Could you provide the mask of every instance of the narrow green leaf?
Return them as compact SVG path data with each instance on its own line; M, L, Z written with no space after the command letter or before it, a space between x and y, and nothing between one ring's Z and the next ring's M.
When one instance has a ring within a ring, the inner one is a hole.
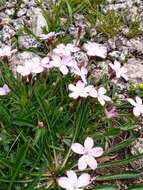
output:
M103 176L99 176L95 177L95 180L100 181L110 180L121 179L128 179L137 178L141 176L141 173L134 171L130 171L122 173L118 174L115 174Z
M141 185L136 185L128 187L128 189L126 190L143 190L143 184L139 184Z
M29 141L27 144L27 142L22 146L21 147L17 153L15 163L14 161L14 166L15 166L12 171L12 175L10 184L8 189L11 190L12 188L12 186L16 178L19 173L20 170L25 158L27 152L29 147Z
M69 15L70 21L72 24L72 12L73 12L71 7L68 1L66 0L65 0L65 4L66 3Z
M117 187L114 186L109 184L108 185L106 184L102 184L104 185L100 185L95 187L89 190L118 190Z
M131 137L133 138L130 138L116 145L115 145L109 149L108 150L106 153L107 154L111 153L116 152L124 148L129 146L136 138L135 137Z
M98 168L102 168L109 167L116 165L123 165L128 164L132 162L143 158L143 154L139 154L139 155L130 156L127 158L122 160L118 160L105 163L100 164L99 163Z

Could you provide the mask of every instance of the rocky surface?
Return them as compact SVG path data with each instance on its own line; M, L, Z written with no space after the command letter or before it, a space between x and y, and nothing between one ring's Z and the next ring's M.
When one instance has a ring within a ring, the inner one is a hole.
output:
M143 153L143 138L141 137L139 138L135 141L134 142L131 147L131 151L132 155L136 155L141 154ZM135 161L131 163L132 167L136 169L142 169L143 167L143 159L142 159Z

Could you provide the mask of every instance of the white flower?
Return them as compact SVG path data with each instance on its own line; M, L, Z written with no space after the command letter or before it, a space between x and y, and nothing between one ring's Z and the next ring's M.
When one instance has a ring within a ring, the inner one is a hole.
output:
M88 88L90 87L85 85L87 84L83 83L85 82L79 81L75 84L77 85L69 84L69 86L68 87L70 91L73 91L68 95L71 97L75 99L77 99L79 97L84 97L84 98L88 96L90 94L88 93L90 88Z
M67 171L67 177L60 177L58 180L58 182L59 186L60 186L65 189L68 190L83 190L83 186L84 187L88 186L91 182L91 178L89 174L85 173L81 174L78 178L75 172L71 170L69 171Z
M101 105L104 106L105 105L105 101L111 101L111 98L106 95L105 96L106 90L104 87L100 87L97 92L97 98Z
M17 49L13 49L12 51L12 48L10 46L6 46L2 48L0 48L0 57L7 57L12 56L10 55L14 53L17 52Z
M69 70L68 66L69 67L74 67L76 65L76 61L71 58L73 57L69 56L64 57L66 56L64 56L62 57L58 55L53 54L51 58L53 59L50 61L50 65L52 65L54 67L60 68L59 69L62 73L64 75L68 74Z
M73 44L70 44L70 43L66 45L62 44L59 44L53 51L54 53L59 55L62 56L70 56L72 52L73 53L79 51L80 49Z
M122 77L123 78L127 81L128 79L127 74L126 76L127 70L124 66L121 66L120 62L119 62L115 60L114 63L115 64L109 63L109 66L115 71L116 75L117 79L118 78Z
M70 71L72 72L76 75L80 76L83 82L87 84L86 75L87 77L88 71L85 67L78 68L80 67L75 67Z
M103 149L100 147L92 147L94 146L94 142L92 138L91 137L87 137L84 142L84 146L79 143L76 143L72 144L71 148L73 152L77 153L78 154L82 155L78 161L78 169L81 171L85 170L87 167L88 166L93 170L95 170L97 167L97 160L96 162L95 157L100 157L103 153Z
M85 44L84 45L84 49L88 52L86 53L90 56L97 56L103 58L103 59L106 58L107 54L107 48L101 44L100 44L93 42L89 42Z
M134 106L133 110L133 114L137 117L141 115L143 115L143 108L142 99L141 98L137 96L135 99L137 100L135 102L133 99L129 98L127 99L130 104Z
M38 58L33 58L33 59L26 61L24 65L23 66L19 65L17 68L17 72L19 73L23 76L27 76L31 74L35 74L40 73L45 69L41 66L41 60Z

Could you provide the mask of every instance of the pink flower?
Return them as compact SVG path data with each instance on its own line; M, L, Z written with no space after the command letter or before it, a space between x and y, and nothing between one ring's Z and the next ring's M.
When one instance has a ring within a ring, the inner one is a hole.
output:
M10 55L14 53L17 52L17 49L13 49L12 51L12 48L10 46L6 46L2 48L0 48L0 57L7 57L12 56Z
M47 40L48 39L53 38L57 35L56 34L55 32L50 32L47 34L43 34L39 35L39 38L43 40Z
M119 62L115 60L114 63L115 64L109 63L109 65L112 69L113 70L115 71L116 75L117 79L118 78L122 77L123 78L127 81L128 79L127 74L126 76L127 70L123 65L122 68L120 63L121 62Z
M54 67L60 68L59 69L62 73L64 75L68 74L69 70L68 66L69 67L74 67L76 65L76 61L73 60L71 56L66 56L66 57L64 56L62 57L58 55L53 54L52 57L52 62L51 60L50 65L52 65Z
M4 83L3 87L0 87L0 96L2 96L7 95L10 91L11 93L11 90L6 83L5 85Z
M69 171L67 171L67 178L66 176L64 177L60 177L58 180L58 182L59 186L60 186L65 189L68 190L82 190L84 186L85 187L88 186L91 182L91 178L89 174L85 173L81 174L78 178L75 172L71 170Z
M80 76L83 82L87 84L87 79L86 79L88 72L88 71L85 67L77 68L79 67L74 67L71 71L76 75Z
M54 32L50 32L47 34L43 34L39 35L39 38L43 40L47 40L53 38L54 38L59 35L64 34L64 32L57 32L59 33Z
M87 137L84 142L84 146L78 143L76 143L72 144L71 148L73 152L74 152L78 154L82 155L78 161L78 169L81 171L85 170L87 167L88 166L93 170L95 170L97 167L97 160L96 162L95 157L100 157L103 153L103 149L100 147L92 147L94 146L94 142L92 138L88 137Z
M19 73L23 76L27 76L31 74L34 74L41 73L44 69L41 64L41 60L38 58L34 58L25 62L24 66L19 65L17 68L17 72Z
M41 66L48 69L53 67L50 63L49 57L46 57L42 59L41 62Z
M101 105L104 106L105 105L105 101L111 101L111 98L106 95L105 96L106 90L104 87L100 87L98 90L97 94L97 98Z
M133 110L133 114L137 117L141 115L143 115L143 108L142 99L141 98L137 96L135 99L137 100L135 102L133 99L129 98L127 100L130 104L134 106Z
M105 110L105 114L108 119L110 119L116 117L117 117L118 113L117 112L116 107L114 107L109 111Z
M89 42L85 44L84 45L84 49L88 52L86 53L90 56L97 56L103 58L103 59L106 58L107 54L107 48L101 44L100 44L93 42Z
M80 49L73 44L70 44L70 43L66 45L62 44L59 44L53 51L54 53L62 56L70 56L72 52L73 53L79 51Z
M68 95L71 97L75 99L77 99L79 97L84 97L84 98L88 96L89 88L89 86L85 86L87 85L81 81L79 81L75 84L77 85L69 84L69 86L68 87L70 91L73 91Z
M111 101L111 98L106 95L105 96L106 90L104 87L100 87L97 91L94 87L95 86L90 85L89 88L90 86L89 95L90 96L94 98L97 98L101 105L104 106L105 105L105 101Z

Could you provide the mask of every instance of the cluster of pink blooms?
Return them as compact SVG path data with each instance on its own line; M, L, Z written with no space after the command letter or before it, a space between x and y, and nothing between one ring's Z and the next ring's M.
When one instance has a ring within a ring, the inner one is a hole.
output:
M78 167L79 171L82 171L86 169L88 165L92 170L95 170L97 167L97 162L95 158L98 157L102 156L103 152L104 153L102 148L100 147L94 147L94 142L92 138L91 137L87 137L84 142L84 147L82 144L78 143L73 143L71 147L72 151L80 155L82 155L81 156L78 161ZM81 174L80 178L79 176L78 178L75 172L70 170L71 171L67 171L67 177L60 177L58 180L58 184L63 188L67 190L82 190L82 188L90 184L91 182L91 178L89 174L85 173Z
M85 51L89 57L94 57L96 56L105 59L107 56L107 48L100 44L93 42L87 42L81 47L75 45L70 43L65 45L60 43L56 48L52 50L49 55L43 58L39 58L35 57L30 60L25 61L24 65L19 65L17 68L17 72L23 76L35 75L41 73L46 70L53 69L57 69L64 75L70 74L75 76L80 79L73 84L67 85L70 92L68 96L74 99L81 98L85 98L89 97L96 98L103 107L106 101L111 101L111 98L106 95L107 90L102 86L97 89L97 88L92 85L88 84L87 75L88 75L88 71L85 65L79 65L74 57L74 53L82 51ZM94 142L91 137L87 137L84 142L84 146L78 143L73 143L71 146L71 150L81 156L78 161L78 170L81 171L85 170L89 166L94 171L97 167L97 162L95 158L102 156L104 150L100 147L94 147ZM81 174L78 178L74 171L71 170L66 173L67 176L58 178L58 184L63 188L69 190L81 190L85 187L91 183L91 178L89 174L85 173ZM120 64L116 59L113 63L109 63L109 66L115 74L117 79L122 78L128 80L126 68ZM133 106L133 114L137 117L143 114L143 105L142 101L140 97L136 97L135 100L128 98L127 101ZM0 57L5 58L9 58L13 53L17 52L17 49L13 49L8 46L3 47L5 48L0 48ZM114 106L110 111L105 110L105 114L108 119L115 117L117 117L117 111ZM44 36L44 34L38 37L43 40L47 40L55 38L60 33L52 32ZM12 90L5 83L0 89L0 96L7 95Z

